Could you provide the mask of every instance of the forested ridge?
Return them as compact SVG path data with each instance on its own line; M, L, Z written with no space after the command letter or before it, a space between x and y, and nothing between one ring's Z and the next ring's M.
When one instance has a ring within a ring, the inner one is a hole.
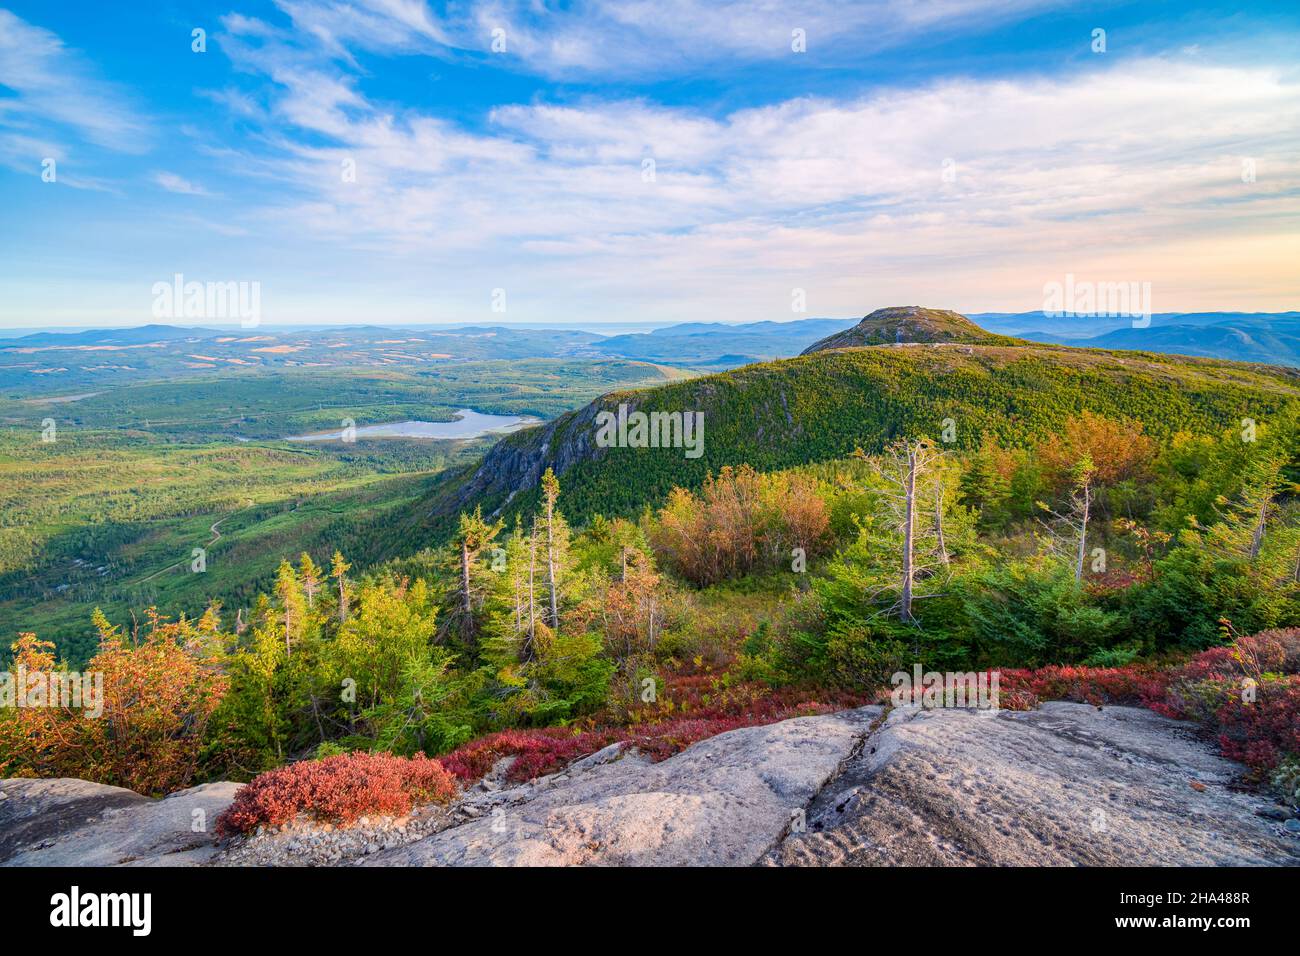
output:
M828 351L634 392L615 392L548 425L506 437L461 482L442 482L422 509L422 532L445 536L448 516L471 501L488 513L510 514L532 505L540 471L549 466L565 477L569 512L578 520L597 513L635 515L647 504L660 503L674 486L699 487L707 474L727 465L748 464L763 471L844 457L858 448L876 452L898 436L922 433L937 436L950 419L953 449L971 449L988 437L1010 447L1027 447L1085 410L1142 422L1151 436L1165 440L1180 432L1201 433L1238 425L1243 418L1266 419L1300 400L1300 372L1275 367L1142 353L1123 353L1044 346L981 346L942 344L886 346ZM646 454L636 448L597 448L593 441L593 409L615 410L622 403L643 411L700 411L705 423L704 454L695 460L671 453Z

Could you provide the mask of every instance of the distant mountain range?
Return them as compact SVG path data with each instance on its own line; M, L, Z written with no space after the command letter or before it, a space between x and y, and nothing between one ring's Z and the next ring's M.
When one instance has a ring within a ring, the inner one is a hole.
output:
M786 322L762 321L736 325L721 323L687 323L645 333L614 336L595 343L594 347L607 355L670 364L725 368L794 355L813 342L854 325L854 319L813 318Z
M1300 366L1300 311L1278 313L1207 312L1203 313L1155 313L1148 328L1134 328L1132 320L1125 317L1100 317L1050 316L1042 312L974 314L971 318L987 329L1038 342L1111 349L1148 351L1294 366Z
M0 340L0 387L21 393L57 393L123 382L196 376L228 370L252 371L303 368L422 368L466 361L548 358L633 361L717 371L796 354L816 340L854 324L850 319L808 319L783 323L768 321L737 325L718 323L685 324L641 333L604 336L583 330L510 326L423 327L362 325L324 328L261 327L248 329L189 327L153 324L136 327L34 333Z
M418 367L472 360L550 358L623 360L716 371L798 355L823 340L864 345L887 344L888 339L927 340L923 332L932 325L945 341L976 341L991 334L1042 343L1196 356L1300 367L1300 313L1163 313L1154 315L1148 328L1135 328L1129 318L1053 316L1041 312L977 314L961 335L951 332L952 314L906 307L927 316L919 327L913 315L873 313L867 320L822 318L744 323L686 323L639 333L605 336L582 330L507 326L424 327L363 325L323 328L208 329L154 324L132 328L47 332L0 339L0 388L49 394L129 380L159 379L231 369Z

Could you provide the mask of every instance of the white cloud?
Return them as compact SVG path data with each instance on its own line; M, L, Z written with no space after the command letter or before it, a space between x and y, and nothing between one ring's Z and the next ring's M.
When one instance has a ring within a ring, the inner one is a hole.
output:
M155 172L152 178L155 183L166 191L183 195L206 196L211 195L206 189L176 174L166 171Z
M1195 46L1165 59L1089 58L1066 73L998 79L952 77L845 98L805 97L718 114L631 97L547 98L499 105L468 125L375 96L370 53L484 58L494 25L507 27L510 53L485 65L581 80L695 75L710 68L761 77L762 61L788 56L791 28L807 30L810 63L824 64L938 32L977 29L1052 5L1054 0L875 0L863 3L588 0L550 7L527 0L478 0L434 10L421 0L276 0L288 21L227 14L217 45L239 73L225 88L200 94L231 113L237 132L187 126L224 197L255 197L209 227L244 241L223 248L254 255L264 242L309 261L305 272L332 289L339 260L435 288L403 291L444 319L484 318L487 288L511 288L512 318L548 319L575 309L662 318L789 317L790 289L805 288L813 314L849 314L900 301L978 309L1039 306L1042 284L1068 271L1109 281L1130 278L1154 282L1157 310L1201 306L1293 307L1300 288L1284 257L1300 253L1300 78L1262 63L1224 66ZM76 174L66 152L90 144L124 152L144 149L147 129L120 88L105 82L55 35L0 9L0 83L15 94L0 97L0 160L38 174L40 157L59 156L59 181ZM170 193L208 196L206 187L169 170L140 176ZM1257 181L1242 183L1241 162L1255 161ZM956 181L941 178L947 159L955 161ZM355 163L355 183L340 176L344 162Z
M275 0L300 33L311 37L332 55L351 61L351 49L440 55L485 54L491 50L494 30L504 29L507 48L499 64L554 77L589 74L608 76L660 75L687 67L733 68L739 64L791 56L792 31L803 30L809 60L817 65L839 64L924 34L928 37L968 29L984 29L1017 17L1062 5L1064 0L581 0L563 5L542 5L533 0L480 0L448 6L438 14L422 0Z
M807 287L814 311L855 313L872 302L918 299L921 290L976 299L978 307L1037 307L1042 283L1069 271L1111 270L1104 279L1155 279L1185 292L1214 284L1202 260L1180 260L1175 249L1204 250L1211 239L1232 247L1223 258L1247 269L1240 250L1288 249L1287 243L1258 244L1257 236L1278 236L1300 213L1300 89L1295 76L1265 67L1215 67L1198 60L1145 60L1054 79L956 80L883 91L852 101L803 98L715 117L641 101L511 105L492 110L486 130L472 133L419 113L394 113L369 102L346 78L330 83L296 76L283 62L267 67L282 82L272 109L314 135L285 141L288 158L262 158L292 196L265 218L381 256L416 254L436 260L457 284L522 282L557 310L586 294L611 302L656 301L698 316L725 306L735 315L788 307L791 286ZM1243 157L1255 158L1261 176L1247 185L1239 174ZM1286 297L1284 274L1277 272L1266 294ZM355 183L338 174L345 159L356 162ZM655 182L644 182L642 160L655 159ZM942 164L955 160L956 181L943 182Z
M128 104L124 92L98 77L79 53L66 47L56 34L26 22L7 10L0 9L0 85L16 93L0 113L0 155L17 168L29 168L34 161L29 153L32 131L39 128L51 154L62 157L68 150L64 140L72 138L121 152L142 152L146 145L146 127Z

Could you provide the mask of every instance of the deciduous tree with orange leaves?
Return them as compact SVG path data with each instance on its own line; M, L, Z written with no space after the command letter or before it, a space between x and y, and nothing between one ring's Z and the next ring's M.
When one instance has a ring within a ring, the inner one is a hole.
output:
M166 621L151 608L147 613L147 632L138 639L124 635L97 612L94 620L100 636L99 650L81 676L102 683L102 709L68 706L66 701L49 701L43 706L0 709L0 776L74 777L128 788L144 794L161 795L189 786L194 779L206 726L227 690L227 680L219 665L224 639L215 608L196 620ZM62 670L52 654L53 645L38 640L34 634L23 634L13 646L15 671L49 676Z
M1156 451L1156 443L1143 433L1142 422L1118 421L1085 410L1078 416L1067 419L1060 433L1051 436L1039 446L1038 453L1046 481L1056 491L1069 491L1075 486L1078 463L1088 457L1092 464L1092 479L1096 485L1109 486L1129 479L1140 479L1149 473Z

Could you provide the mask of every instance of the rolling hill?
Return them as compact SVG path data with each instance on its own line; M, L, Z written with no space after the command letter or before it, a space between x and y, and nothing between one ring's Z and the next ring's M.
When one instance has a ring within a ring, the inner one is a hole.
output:
M956 312L910 306L879 309L866 316L852 328L836 333L814 343L803 351L804 355L822 351L845 348L898 344L957 343L986 345L1001 344L1012 344L1014 340L987 332L965 317Z
M1300 312L1271 313L1218 312L1196 313L1155 313L1147 327L1135 328L1130 318L1119 316L1055 316L1040 312L1015 314L995 313L972 317L993 330L1037 342L1062 343L1085 347L1149 351L1296 366L1300 366Z
M566 514L579 521L596 513L632 515L662 499L674 485L693 487L722 466L746 463L765 470L843 457L859 447L872 452L899 435L939 434L946 419L952 419L957 447L972 447L985 432L1012 446L1043 436L1086 408L1109 417L1138 419L1159 439L1183 431L1213 432L1236 425L1246 416L1261 422L1300 399L1300 370L1204 359L1035 344L991 336L957 313L900 314L880 320L868 319L867 335L880 331L982 338L993 344L895 342L889 345L836 347L845 337L835 335L799 358L759 364L641 391L613 393L539 427L515 433L494 446L479 467L447 478L422 505L421 524L435 535L461 510L481 504L485 513L508 514L531 505L541 473L550 466L563 480ZM681 448L598 447L596 439L599 412L617 412L621 404L630 412L701 412L704 420L703 454L689 459Z

